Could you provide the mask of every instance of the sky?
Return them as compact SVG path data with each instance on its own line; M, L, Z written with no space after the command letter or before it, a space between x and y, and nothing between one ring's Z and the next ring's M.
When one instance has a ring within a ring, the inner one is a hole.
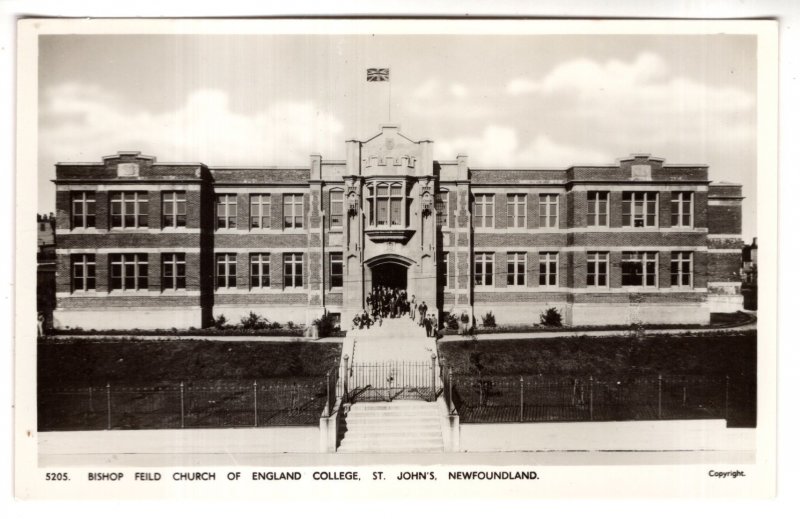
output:
M39 37L39 212L51 212L54 206L54 163L59 162L92 162L121 150L138 150L166 162L202 162L211 166L308 166L310 154L321 153L324 159L344 159L344 141L372 137L381 123L396 122L411 139L434 141L434 159L446 162L465 152L473 168L563 168L578 164L610 164L633 153L646 152L675 164L708 164L710 179L744 184L744 240L749 241L756 234L756 40L752 36L687 35L394 35L56 35ZM365 76L368 67L390 67L390 83L366 83Z

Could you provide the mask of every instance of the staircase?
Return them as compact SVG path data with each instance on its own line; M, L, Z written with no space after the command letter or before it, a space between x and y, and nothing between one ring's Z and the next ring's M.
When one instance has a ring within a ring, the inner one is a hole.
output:
M442 452L444 448L441 427L441 412L436 402L411 401L394 401L390 403L376 403L360 402L353 405L346 416L344 436L337 452L369 452L373 453L388 452Z

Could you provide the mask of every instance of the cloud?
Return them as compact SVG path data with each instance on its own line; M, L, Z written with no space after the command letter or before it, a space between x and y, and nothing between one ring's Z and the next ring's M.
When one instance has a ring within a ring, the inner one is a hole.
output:
M43 155L56 161L96 161L102 156L121 150L136 149L165 161L202 161L212 165L307 165L309 154L317 151L326 154L340 151L343 127L340 121L307 102L276 101L251 113L239 113L231 109L227 94L216 90L197 90L187 97L184 104L170 111L155 113L136 108L96 86L69 82L45 92L40 119L40 144Z
M599 150L589 147L582 147L562 142L557 142L547 135L539 133L529 140L522 142L516 129L509 126L490 124L478 135L461 136L436 142L436 155L444 160L453 159L460 153L467 153L471 167L513 167L564 168L570 165L581 163L610 163L613 159Z

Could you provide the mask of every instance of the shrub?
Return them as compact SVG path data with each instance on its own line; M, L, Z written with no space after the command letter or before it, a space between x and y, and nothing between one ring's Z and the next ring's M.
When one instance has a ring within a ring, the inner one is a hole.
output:
M562 327L562 317L560 311L554 307L550 307L545 311L540 314L540 323L545 326L552 327Z
M286 327L290 330L294 330L296 326L294 322L292 321L288 321Z
M466 312L462 312L461 316L460 317L460 321L465 324L469 324L470 319L468 314Z
M452 330L454 331L458 330L459 326L459 322L457 317L453 314L452 313L448 313L446 317L446 326L448 330Z
M225 314L221 314L217 317L212 318L212 326L215 328L220 329L224 329L227 325L227 318L223 315Z
M336 321L332 314L326 313L321 317L313 321L313 324L317 326L319 337L327 337L333 334L337 330Z
M243 329L248 330L258 330L265 329L269 328L269 321L263 317L251 311L246 317L242 317L240 321L240 325Z
M496 328L496 321L492 311L490 311L481 317L483 327L490 328Z

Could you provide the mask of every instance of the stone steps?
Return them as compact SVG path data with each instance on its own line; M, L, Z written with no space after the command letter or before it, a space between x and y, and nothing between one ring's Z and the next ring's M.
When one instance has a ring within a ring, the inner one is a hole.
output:
M338 452L442 452L444 448L438 407L435 402L431 403L419 401L396 401L389 403L356 403L350 409L345 418L345 431Z

